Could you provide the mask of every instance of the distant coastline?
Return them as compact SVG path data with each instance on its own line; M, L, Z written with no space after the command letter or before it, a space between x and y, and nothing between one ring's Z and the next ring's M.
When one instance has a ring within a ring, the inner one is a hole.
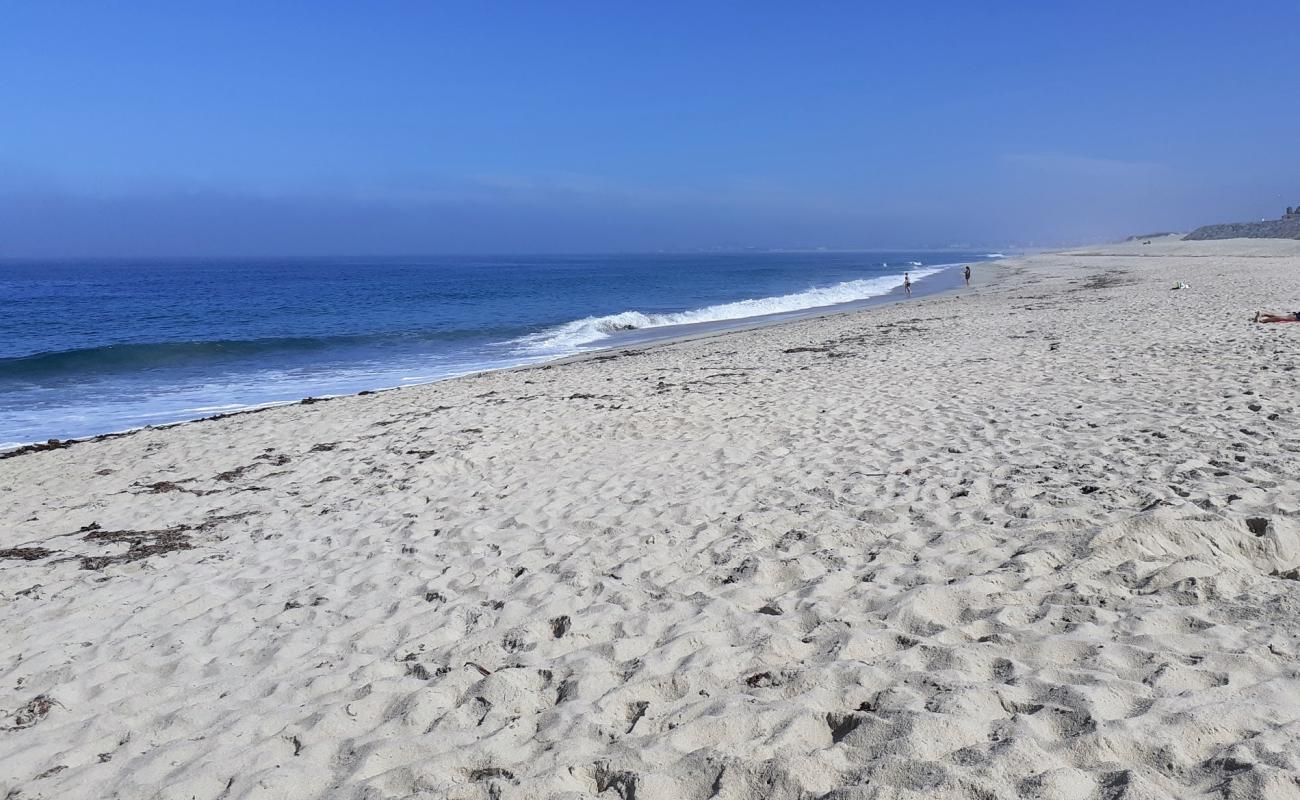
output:
M1280 218L1255 222L1212 224L1197 228L1183 238L1188 241L1249 238L1300 239L1300 208L1288 207Z

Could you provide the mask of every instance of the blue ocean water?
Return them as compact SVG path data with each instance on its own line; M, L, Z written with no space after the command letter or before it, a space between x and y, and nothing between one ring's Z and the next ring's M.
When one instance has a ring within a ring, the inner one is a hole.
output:
M44 439L78 437L194 418L260 405L423 382L469 372L525 364L649 337L681 335L701 326L726 326L878 297L898 291L906 269L921 288L938 265L981 260L984 253L773 253L606 256L382 258L356 259L0 262L0 448Z

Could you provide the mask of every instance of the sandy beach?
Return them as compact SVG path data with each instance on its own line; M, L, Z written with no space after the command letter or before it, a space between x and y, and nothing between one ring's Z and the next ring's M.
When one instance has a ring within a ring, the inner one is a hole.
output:
M0 459L0 798L619 798L1300 798L1300 419L1296 407L1297 325L1252 325L1255 309L1300 309L1300 241L1159 239L1008 260L978 267L971 289L855 312L416 387L233 416Z

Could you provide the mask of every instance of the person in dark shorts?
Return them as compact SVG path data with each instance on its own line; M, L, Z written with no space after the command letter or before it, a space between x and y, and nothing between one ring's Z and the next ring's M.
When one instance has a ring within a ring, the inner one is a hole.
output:
M964 274L965 282L966 286L969 286L972 272L969 264L964 267Z
M912 295L911 294L911 283L910 279L909 274L905 272L904 277L904 282L903 286L908 296Z

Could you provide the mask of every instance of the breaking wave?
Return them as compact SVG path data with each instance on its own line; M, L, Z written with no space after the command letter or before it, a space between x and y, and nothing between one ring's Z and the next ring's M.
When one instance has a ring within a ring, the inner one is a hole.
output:
M741 319L793 312L830 306L882 296L903 285L903 278L901 274L848 281L825 287L815 287L801 292L778 296L743 300L674 313L648 313L632 310L604 316L583 318L516 339L514 343L524 352L534 354L554 354L581 351L617 333L654 328ZM926 268L910 271L914 280L939 272L941 268Z

